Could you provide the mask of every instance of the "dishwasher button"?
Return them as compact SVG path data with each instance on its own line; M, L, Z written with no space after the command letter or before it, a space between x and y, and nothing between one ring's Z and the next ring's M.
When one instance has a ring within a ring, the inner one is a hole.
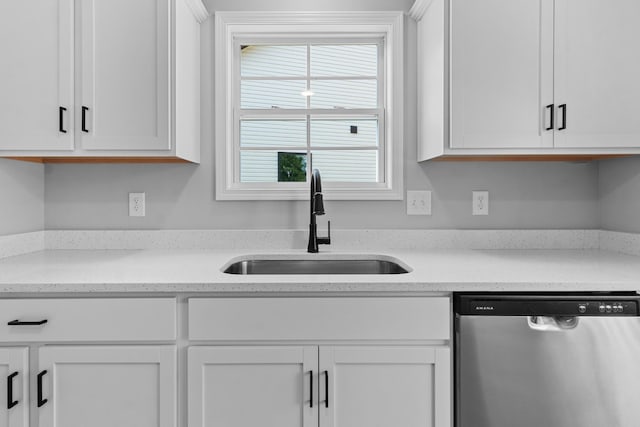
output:
M606 308L606 313L611 313L612 311L612 307L611 305L607 305Z
M604 305L600 305L599 307L599 311L600 313L604 313L605 311L605 307Z
M587 309L586 305L584 304L580 304L578 307L578 309L579 313L583 314L586 313Z

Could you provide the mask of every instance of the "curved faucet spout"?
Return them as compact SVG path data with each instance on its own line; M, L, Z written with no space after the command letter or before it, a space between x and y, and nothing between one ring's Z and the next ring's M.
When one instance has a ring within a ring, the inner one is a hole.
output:
M320 173L318 169L313 169L311 176L311 187L313 192L317 193L321 193L322 191L321 178Z

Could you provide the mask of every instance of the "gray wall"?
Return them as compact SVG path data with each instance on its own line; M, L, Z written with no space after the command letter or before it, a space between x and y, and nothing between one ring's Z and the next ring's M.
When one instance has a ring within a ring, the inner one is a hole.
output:
M39 164L0 159L0 235L4 235L42 230L44 226L44 166Z
M627 232L640 232L640 158L626 158L601 161L599 169L599 188L601 225L602 229Z
M403 201L380 202L348 202L326 201L327 217L335 228L599 228L598 205L598 170L596 164L546 163L435 163L419 164L415 161L416 145L416 51L415 24L407 18L405 82L405 189L433 189L433 217L409 217L405 215L405 205ZM198 165L51 165L45 166L46 186L46 210L45 225L47 229L199 229L305 228L308 222L307 202L217 202L214 195L213 122L213 20L209 19L202 27L202 164ZM378 10L408 10L414 0L305 0L208 0L208 10L316 10L320 7L325 10L363 9ZM490 216L474 218L471 213L471 190L490 190ZM147 195L147 216L143 218L127 217L128 192L144 191Z

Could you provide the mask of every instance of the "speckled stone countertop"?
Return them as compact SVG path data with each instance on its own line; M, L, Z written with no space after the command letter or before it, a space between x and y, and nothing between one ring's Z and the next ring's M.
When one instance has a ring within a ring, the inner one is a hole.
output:
M327 250L319 254L308 254L303 250L282 251L153 249L138 250L48 250L0 259L0 292L6 293L147 292L152 293L203 292L219 293L314 292L441 292L466 291L640 291L640 257L595 249L475 250L453 249L366 251L337 251ZM364 258L372 254L395 258L411 269L407 274L384 275L235 275L223 273L222 269L237 257L306 258Z

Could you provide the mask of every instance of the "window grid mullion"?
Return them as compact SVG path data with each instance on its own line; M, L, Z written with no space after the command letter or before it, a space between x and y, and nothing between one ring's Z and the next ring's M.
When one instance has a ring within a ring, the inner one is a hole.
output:
M301 119L308 115L315 116L322 116L325 118L335 117L336 119L341 118L374 117L381 116L385 110L377 109L359 109L337 108L335 109L311 109L307 110L303 109L239 109L238 111L240 120L247 119L254 119L267 118L275 120L278 118L295 120L296 118Z
M313 76L310 75L306 76L276 76L254 77L241 77L240 80L243 81L300 81L304 80L319 81L338 81L361 80L377 80L377 76Z
M306 175L307 179L306 182L310 182L311 178L313 163L312 165L311 142L311 115L307 113L306 118L306 142L307 160ZM311 70L311 58L310 53L311 49L309 43L307 43L307 65L307 91L311 90L310 72ZM311 96L307 96L306 99L307 111L311 110Z
M240 158L240 153L241 137L240 133L241 111L241 64L240 43L237 39L234 43L232 69L233 67L233 91L234 95L232 100L233 120L233 124L235 128L233 131L233 147L232 154L233 158L232 162L233 168L232 172L234 183L241 183Z
M385 51L386 47L382 39L378 44L378 68L377 85L378 97L377 101L380 114L378 117L378 169L378 182L385 182L388 174L387 157L386 124L386 112L383 106L387 104L387 96L385 83L386 75L386 55Z
M318 151L377 151L379 147L375 146L348 146L324 146L314 147L313 150ZM283 146L254 146L252 147L240 147L240 151L296 151L303 150L309 147Z

